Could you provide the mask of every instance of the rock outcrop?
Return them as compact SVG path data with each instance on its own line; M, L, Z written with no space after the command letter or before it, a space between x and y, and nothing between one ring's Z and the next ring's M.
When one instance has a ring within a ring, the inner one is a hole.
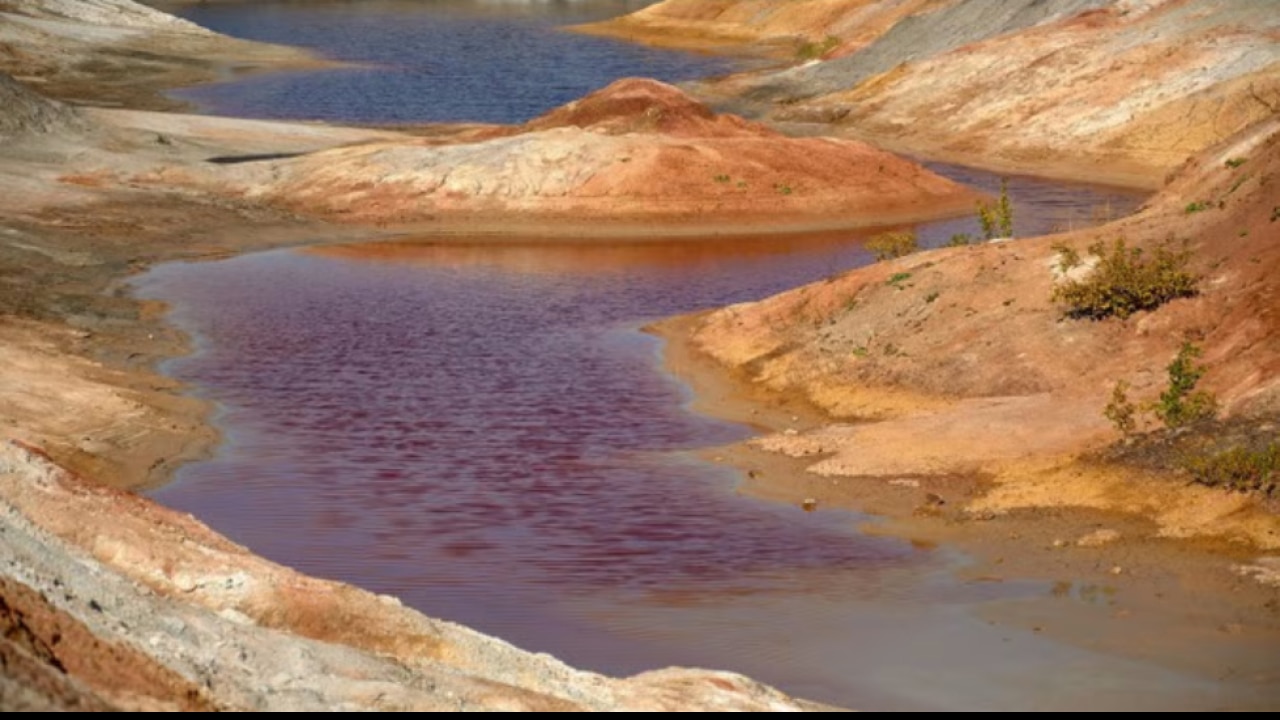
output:
M721 48L733 51L790 58L803 53L805 43L817 43L811 47L834 56L848 53L870 42L902 18L948 4L945 0L795 0L666 0L631 14L596 23L573 27L575 31L662 46L704 49ZM828 47L822 44L830 36L840 41Z
M198 25L131 0L0 0L0 11L19 16L47 21L65 21L107 27L173 31L195 34L213 34Z
M235 39L214 33L189 22L130 0L0 0L0 70L30 84L39 84L43 93L58 99L89 104L119 104L170 109L180 104L159 94L166 88L216 79L221 72L271 68L317 66L322 63L303 50Z
M575 670L545 655L534 655L465 628L423 616L392 599L338 583L310 578L257 557L194 520L133 495L74 477L34 450L10 442L0 447L0 683L0 706L4 711L61 709L330 711L335 710L675 711L697 709L723 711L800 710L800 702L733 673L680 669L659 670L620 680Z
M1118 2L911 61L830 93L831 78L812 88L827 93L796 107L774 109L775 118L840 117L839 124L860 137L884 139L890 147L915 149L945 159L983 162L1017 171L1064 174L1155 185L1187 158L1280 110L1280 17L1268 3L1165 0L1149 2Z
M0 139L12 141L24 136L74 133L85 129L87 123L75 110L32 91L5 73L0 72Z

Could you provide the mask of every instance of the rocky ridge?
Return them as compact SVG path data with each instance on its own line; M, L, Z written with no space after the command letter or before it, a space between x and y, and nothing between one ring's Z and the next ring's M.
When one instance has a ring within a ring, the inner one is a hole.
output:
M227 74L252 71L258 69L316 67L326 64L302 50L229 38L132 0L0 0L0 70L30 85L38 85L44 95L73 103L173 109L181 104L160 94L166 88L214 80Z
M654 17L694 35L712 18L721 18L739 33L733 49L753 41L742 38L776 25L779 17L824 18L804 36L858 37L849 48L838 42L824 59L691 85L692 93L721 109L785 123L818 123L828 133L868 140L879 146L928 158L965 163L998 170L1156 188L1184 159L1273 114L1280 105L1278 20L1269 3L1222 0L1018 0L1006 3L953 0L903 8L902 3L873 3L880 13L899 8L903 13L847 32L838 20L814 12L818 4L761 0L755 14L732 15L715 0L669 0L610 23L621 30Z

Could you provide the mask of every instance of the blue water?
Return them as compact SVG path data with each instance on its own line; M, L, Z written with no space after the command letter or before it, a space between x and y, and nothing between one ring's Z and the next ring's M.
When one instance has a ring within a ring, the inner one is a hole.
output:
M292 3L266 2L199 5L181 9L181 15L208 28L237 37L309 47L329 58L367 65L362 68L268 75L181 90L171 94L211 113L260 118L314 119L347 122L414 123L453 121L519 123L586 94L622 77L637 76L676 81L724 73L745 65L742 61L717 56L672 52L561 31L560 27L606 18L648 3L619 0L529 3L464 0L370 0Z

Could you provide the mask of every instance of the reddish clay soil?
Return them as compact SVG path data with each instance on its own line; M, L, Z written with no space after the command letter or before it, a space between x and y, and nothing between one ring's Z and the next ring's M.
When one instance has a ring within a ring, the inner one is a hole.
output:
M409 138L358 144L212 177L213 187L242 196L265 196L290 211L349 222L389 224L441 220L479 214L538 222L549 219L576 222L655 222L661 225L713 227L746 223L776 230L871 225L958 214L970 208L978 195L914 163L857 141L822 138L791 138L760 124L716 114L675 88L653 80L625 79L519 127L484 130L460 142ZM180 171L162 171L141 179L156 182L207 182Z
M1223 536L1266 550L1280 549L1280 521L1262 497L1188 485L1185 476L1074 461L1121 439L1102 412L1117 381L1126 381L1138 406L1151 402L1169 384L1166 368L1184 340L1200 345L1207 371L1199 386L1218 398L1222 418L1274 429L1280 410L1280 318L1275 301L1280 254L1276 184L1280 179L1280 125L1272 120L1196 156L1137 215L1090 230L920 253L863 268L761 301L733 306L695 318L689 332L693 346L745 381L779 395L801 398L831 419L803 433L781 433L760 439L757 446L797 457L810 456L809 471L825 477L988 477L989 487L965 503L973 513L1003 512L1020 507L1080 507L1137 513L1152 518L1161 536ZM1125 319L1071 319L1052 297L1055 284L1063 282L1059 248L1070 246L1089 259L1088 246L1121 238L1150 254L1166 242L1191 251L1190 270L1200 277L1198 294Z

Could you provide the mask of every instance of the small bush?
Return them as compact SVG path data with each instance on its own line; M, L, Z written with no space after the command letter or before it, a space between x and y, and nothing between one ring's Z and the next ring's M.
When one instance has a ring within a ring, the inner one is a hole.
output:
M1200 420L1212 418L1216 413L1216 400L1210 393L1195 390L1195 386L1206 371L1205 367L1194 362L1203 353L1199 347L1188 341L1183 343L1176 357L1167 367L1169 386L1160 396L1154 408L1155 415L1169 428L1178 428Z
M1081 280L1069 280L1055 287L1051 299L1066 305L1068 317L1100 320L1113 316L1124 319L1135 312L1154 309L1173 299L1195 296L1199 278L1185 269L1191 257L1189 251L1172 252L1165 246L1158 247L1150 259L1145 258L1141 248L1128 248L1123 240L1117 240L1109 249L1101 242L1090 247L1088 252L1099 259L1097 265L1089 275Z
M1217 400L1211 393L1194 390L1207 368L1194 362L1203 353L1199 347L1190 342L1184 342L1174 360L1167 367L1169 386L1159 395L1158 401L1143 404L1142 411L1151 413L1169 429L1175 429L1201 421L1213 419L1217 411ZM1102 413L1124 436L1129 437L1137 429L1139 408L1128 397L1129 384L1122 380L1114 386L1111 398Z
M1195 455L1184 458L1182 467L1190 473L1194 481L1212 487L1222 487L1233 490L1249 492L1254 491L1272 496L1280 482L1280 443L1272 443L1261 449L1237 447L1209 455Z
M975 243L976 239L968 233L956 233L951 236L946 245L948 247L961 247L970 245Z
M1208 209L1209 205L1208 201L1193 201L1195 202L1188 203L1184 209L1186 214L1194 214Z
M1133 433L1136 428L1136 416L1137 408L1129 399L1127 395L1129 384L1123 380L1118 382L1113 389L1112 398L1104 410L1104 415L1120 433L1127 437Z
M1072 247L1063 243L1056 243L1050 247L1058 254L1058 268L1061 274L1065 275L1075 268L1080 266L1082 261L1079 252Z
M901 283L904 282L912 277L912 273L906 272L898 272L893 275L886 281L886 285L891 286L897 286Z
M1000 196L995 205L989 205L981 200L977 204L978 220L986 241L1000 237L1013 237L1013 209L1008 193L1008 186L1007 179L1002 179Z
M1239 167L1245 163L1247 159L1240 157L1234 157L1225 161L1225 166L1230 169L1235 169Z
M839 37L828 35L821 42L809 41L802 42L797 45L795 55L797 60L803 61L807 61L821 58L840 45L841 41Z
M877 261L882 261L902 257L916 252L920 249L916 234L911 231L881 233L866 242L865 246L874 256Z

